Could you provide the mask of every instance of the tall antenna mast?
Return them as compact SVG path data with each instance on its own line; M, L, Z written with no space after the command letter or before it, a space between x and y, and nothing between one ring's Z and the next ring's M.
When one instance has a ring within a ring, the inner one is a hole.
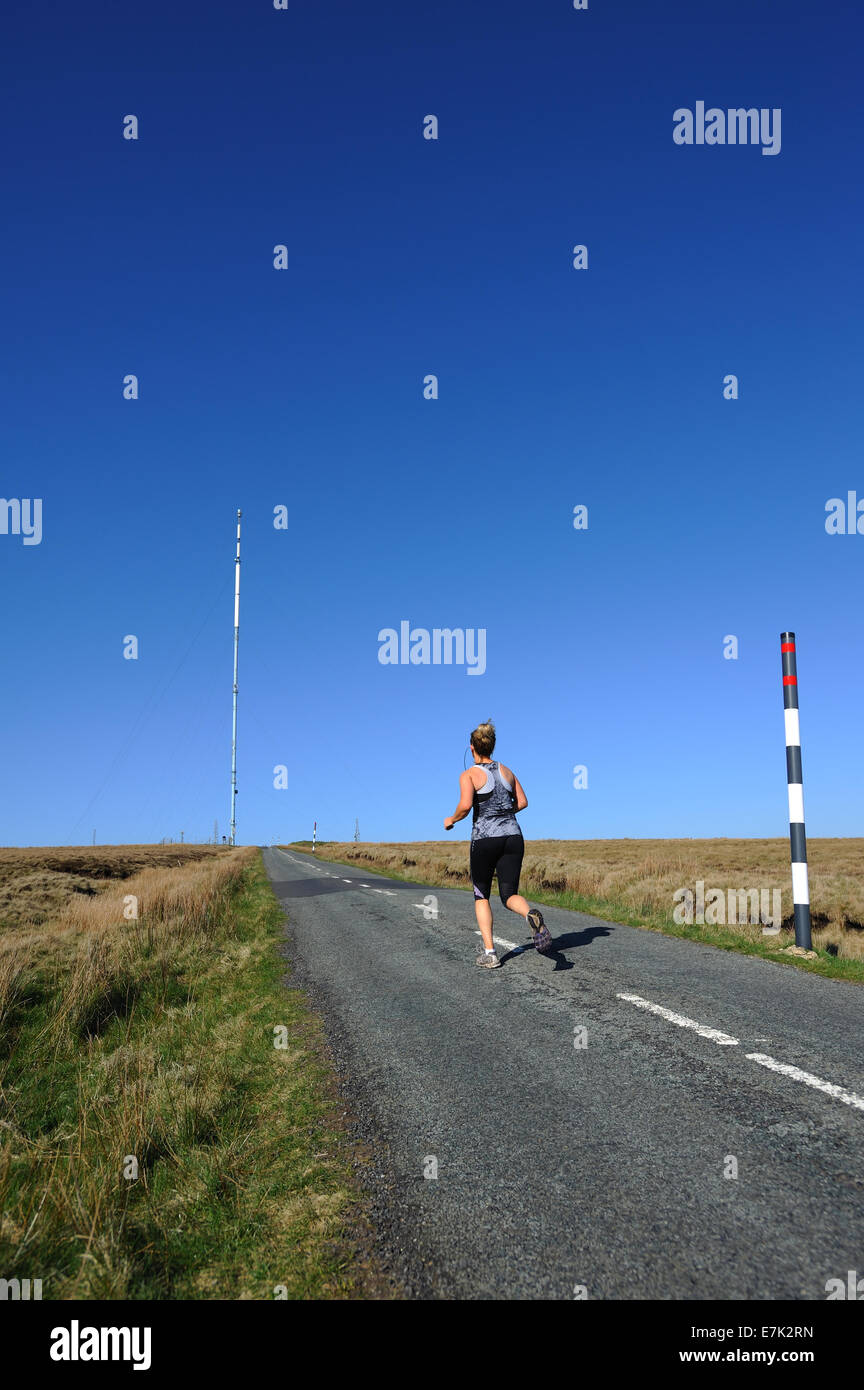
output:
M237 792L236 779L237 723L239 631L240 562L240 550L241 520L242 513L238 508L237 515L237 525L235 569L234 620L233 708L232 731L231 803L229 844L234 847L236 835L236 798Z

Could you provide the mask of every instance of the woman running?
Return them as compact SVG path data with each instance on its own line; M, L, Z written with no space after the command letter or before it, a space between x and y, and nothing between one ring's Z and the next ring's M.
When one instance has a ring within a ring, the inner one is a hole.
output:
M518 892L524 845L521 829L515 817L528 803L523 789L513 771L490 758L497 740L494 725L488 721L476 728L470 736L470 746L475 766L460 775L460 799L456 811L444 821L444 828L449 831L473 809L473 822L470 853L470 868L474 894L476 916L485 949L475 960L479 967L495 968L501 965L494 946L490 900L493 875L497 875L500 898L504 906L525 918L531 930L536 948L544 952L552 943L540 909L532 908Z

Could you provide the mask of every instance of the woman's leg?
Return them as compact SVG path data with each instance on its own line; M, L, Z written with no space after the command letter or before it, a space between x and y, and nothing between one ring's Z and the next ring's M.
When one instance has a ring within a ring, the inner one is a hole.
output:
M494 950L492 927L492 912L489 900L495 864L494 846L487 840L480 839L471 843L470 856L470 868L474 894L476 918L486 950Z
M551 946L551 937L539 909L532 909L524 898L518 892L519 880L524 852L524 843L521 836L512 836L505 852L500 858L497 871L500 895L506 907L524 917L532 933L535 947L542 952L548 951Z
M503 904L510 910L526 918L531 906L518 892L519 882L524 854L524 841L521 835L510 835L507 840L496 867L500 897Z
M493 932L493 920L491 906L489 900L475 897L475 909L476 917L483 941L484 947L488 950L494 949Z

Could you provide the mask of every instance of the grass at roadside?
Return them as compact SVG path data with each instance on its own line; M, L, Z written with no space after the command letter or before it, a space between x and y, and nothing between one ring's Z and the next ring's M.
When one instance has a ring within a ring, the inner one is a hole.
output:
M0 938L0 1276L43 1280L43 1298L192 1299L344 1298L363 1293L373 1277L363 1256L363 1219L319 1023L298 991L284 989L285 963L277 952L283 920L256 849L168 869L144 869L117 887L73 903L45 925L21 923ZM139 918L127 921L122 910L130 895L138 899Z
M810 840L814 960L781 954L795 942L789 914L789 849L787 841L690 840L686 841L527 841L521 891L533 901L766 959L832 978L864 984L864 880L861 840ZM461 843L319 843L316 855L350 867L360 866L405 881L470 891L467 844ZM673 894L678 887L693 888L698 879L727 893L743 884L769 890L780 887L787 913L779 936L764 936L759 921L724 924L676 923L673 918ZM292 849L309 849L298 841ZM505 910L494 904L499 916Z

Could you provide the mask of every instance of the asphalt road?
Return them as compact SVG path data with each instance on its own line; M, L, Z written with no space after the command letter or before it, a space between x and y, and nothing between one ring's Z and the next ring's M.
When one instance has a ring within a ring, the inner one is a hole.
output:
M480 945L469 894L394 881L298 853L264 848L264 863L287 914L286 956L325 1022L344 1091L375 1160L366 1173L383 1259L412 1297L451 1299L826 1299L825 1282L864 1268L864 988L575 913L544 908L555 954L504 950L501 970L482 971L473 964ZM495 935L522 948L529 936L523 921L495 903Z

